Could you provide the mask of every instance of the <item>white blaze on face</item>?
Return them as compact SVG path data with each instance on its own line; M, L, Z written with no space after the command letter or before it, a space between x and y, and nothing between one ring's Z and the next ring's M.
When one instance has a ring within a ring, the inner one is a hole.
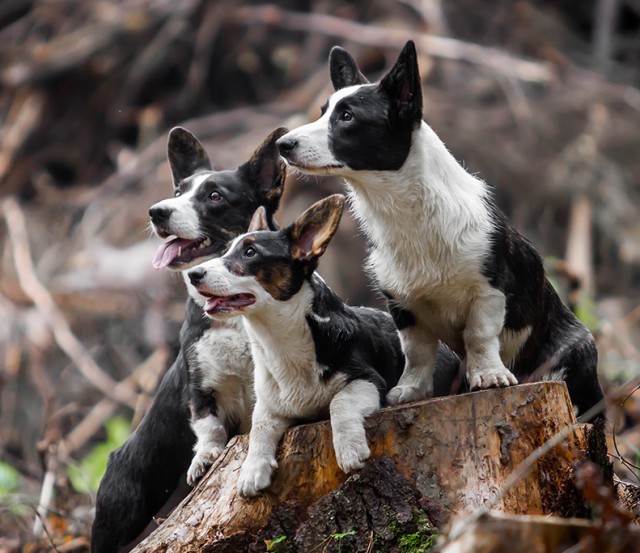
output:
M206 271L205 275L200 281L198 288L201 292L218 296L225 296L245 292L239 288L239 281L247 279L249 277L242 277L235 275L228 270L224 263L223 258L217 258L198 265L196 269L202 269Z
M201 185L208 179L209 174L195 176L189 190L179 196L163 200L155 204L153 207L165 208L171 210L171 216L166 230L172 234L185 239L197 239L202 238L202 233L200 229L200 223L198 214L193 205L192 199Z
M293 166L304 172L311 173L315 171L330 172L331 168L343 167L343 163L335 158L330 149L329 139L330 133L330 121L331 115L340 100L352 94L363 85L347 87L336 92L329 98L328 106L324 114L317 120L293 130L286 134L283 139L289 138L297 141L297 146L288 162Z
M273 300L253 275L237 275L230 271L225 264L225 259L234 248L230 248L229 252L224 257L207 261L197 267L206 271L196 287L191 286L204 301L204 309L210 316L225 318L231 316L237 316ZM212 312L211 309L219 302L216 298L212 298L208 296L230 297L240 295L251 295L255 297L255 302L243 307L241 311ZM202 305L202 301L197 302ZM246 237L244 234L241 238Z

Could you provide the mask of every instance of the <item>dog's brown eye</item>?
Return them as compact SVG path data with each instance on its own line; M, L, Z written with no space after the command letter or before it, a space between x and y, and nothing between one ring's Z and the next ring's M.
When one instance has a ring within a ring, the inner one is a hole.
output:
M216 202L221 200L222 198L221 194L219 192L215 191L211 193L210 198L211 200L216 201Z
M353 115L350 111L346 110L341 114L341 120L347 122L352 120L353 119Z
M255 256L257 252L256 251L253 247L249 247L245 250L244 254L245 256L250 258Z
M179 190L175 190L174 195L174 197L179 197L181 195L181 191Z

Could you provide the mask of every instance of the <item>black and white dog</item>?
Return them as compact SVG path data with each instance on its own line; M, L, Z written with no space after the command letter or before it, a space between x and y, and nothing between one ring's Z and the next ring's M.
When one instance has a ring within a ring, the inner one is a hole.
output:
M253 219L248 233L237 238L223 257L204 263L187 273L200 294L208 298L204 307L207 314L215 319L226 320L242 316L251 342L255 368L256 403L253 415L248 454L239 475L238 490L242 496L255 496L270 485L278 442L287 428L297 422L316 420L330 413L337 464L346 472L361 468L370 454L363 425L365 417L380 407L388 390L397 383L404 365L404 358L396 329L390 316L379 310L346 306L314 272L319 260L336 230L342 214L344 196L333 195L313 205L291 225L279 231L269 231L264 209L260 208Z
M462 168L429 126L422 119L422 92L414 43L408 41L392 69L376 84L369 84L348 52L336 46L330 54L330 74L335 91L324 107L321 119L291 131L277 142L281 153L290 166L308 174L345 176L353 208L370 242L369 267L386 296L400 334L407 363L399 383L386 397L392 405L430 396L439 338L465 359L467 382L473 390L545 379L564 380L578 412L583 412L604 397L597 378L597 352L593 336L563 304L545 276L541 258L531 244L508 224L503 213L495 206L489 186Z
M210 258L219 256L232 239L245 231L252 215L259 206L265 207L270 225L274 225L272 216L278 206L284 185L285 165L278 159L275 142L288 131L280 127L268 137L248 162L235 171L212 171L210 162L203 148L194 136L183 129L174 129L170 134L168 154L174 181L175 197L159 202L150 208L149 213L153 230L161 238L171 237L159 248L154 260L154 267L181 270L189 292L187 322L181 332L181 346L189 374L189 400L192 427L197 439L192 460L187 475L188 484L193 485L220 454L231 436L249 431L254 400L253 383L253 364L249 345L241 323L237 321L227 321L223 324L214 324L202 315L203 298L195 292L186 275L186 270Z
M188 482L192 485L205 471L235 433L248 431L254 399L252 379L253 367L249 345L242 326L233 322L218 325L202 315L202 296L197 295L187 280L190 295L186 305L186 317L180 335L181 350L174 364L163 378L151 407L136 430L123 445L111 454L106 472L98 491L91 549L93 553L115 552L136 538L173 493L186 473ZM275 142L287 129L277 129L258 147L249 161L234 171L213 171L208 156L199 141L185 129L175 127L169 134L168 156L174 182L174 197L158 203L150 209L152 228L158 236L169 239L159 249L154 260L154 267L184 272L199 263L218 256L225 250L230 240L246 230L257 207L263 205L268 224L273 226L272 215L277 209L284 185L285 167L277 152Z

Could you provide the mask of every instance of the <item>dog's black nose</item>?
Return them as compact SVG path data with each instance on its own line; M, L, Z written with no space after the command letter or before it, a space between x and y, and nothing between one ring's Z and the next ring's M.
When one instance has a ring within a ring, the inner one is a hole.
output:
M149 209L149 214L150 218L153 223L158 225L164 223L168 221L171 215L173 210L171 208L155 206Z
M285 136L276 141L280 154L285 157L289 154L294 150L298 143L298 141L294 138Z
M188 275L191 283L195 286L199 283L206 274L206 270L200 267L196 267L188 272Z

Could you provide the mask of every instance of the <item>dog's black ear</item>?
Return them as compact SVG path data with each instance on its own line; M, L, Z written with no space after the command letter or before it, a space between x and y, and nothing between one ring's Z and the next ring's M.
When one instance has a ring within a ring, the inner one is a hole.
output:
M255 212L253 216L249 226L247 232L253 232L265 230L269 230L270 228L267 215L266 210L264 206L260 206Z
M329 57L330 77L335 91L349 86L361 84L368 84L369 82L365 76L360 71L353 57L344 49L338 46L334 46L331 51Z
M241 166L240 170L245 171L249 180L257 189L259 203L266 208L268 219L277 209L283 192L286 175L286 166L280 155L275 142L287 133L288 129L281 127L272 132L255 151L248 162Z
M422 91L415 45L413 41L408 41L405 45L393 67L380 81L380 88L386 92L394 103L399 120L403 122L418 123L422 117Z
M207 154L203 146L192 133L181 127L174 127L169 134L167 149L167 154L173 178L174 186L176 186L184 179L192 175L199 170L211 170L211 163Z
M304 262L313 262L322 256L338 227L343 211L345 200L344 196L340 194L335 194L317 202L307 209L289 228L292 242L291 253L294 259Z

